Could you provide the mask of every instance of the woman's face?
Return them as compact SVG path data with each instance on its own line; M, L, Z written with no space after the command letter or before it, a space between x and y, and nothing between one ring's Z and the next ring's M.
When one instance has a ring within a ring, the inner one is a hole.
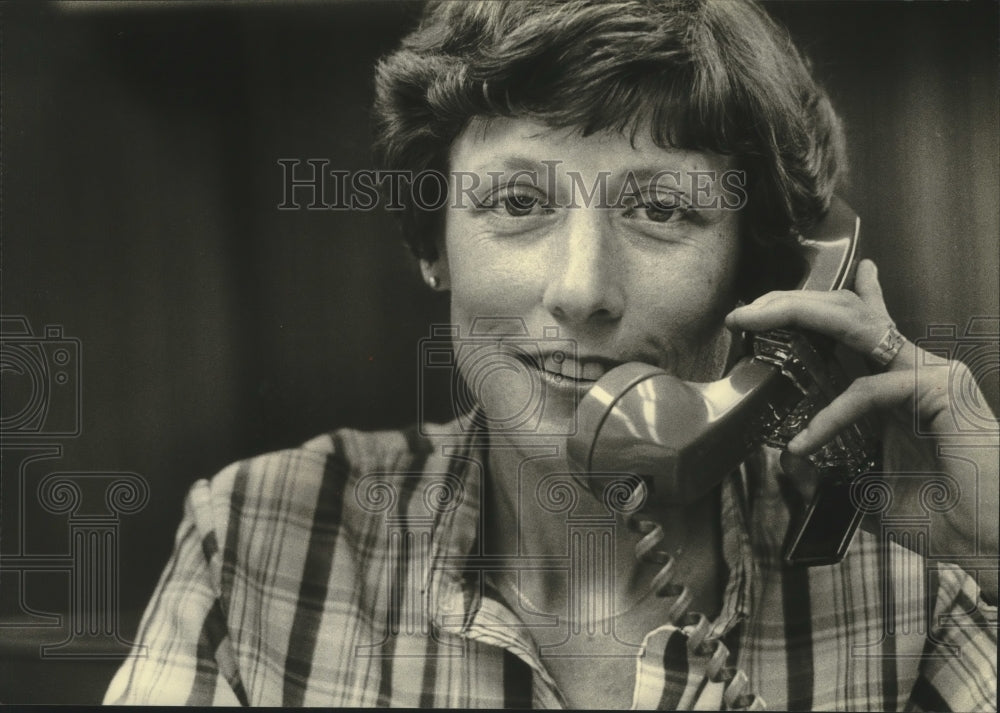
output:
M631 143L627 135L604 133L587 137L520 119L475 120L456 140L451 151L451 191L440 261L431 268L451 291L451 320L460 330L455 341L458 368L495 431L565 435L571 432L576 404L596 379L618 364L634 361L652 364L686 380L707 381L721 376L730 343L722 318L734 305L735 272L738 259L739 177L726 157L702 152L660 148L642 131Z

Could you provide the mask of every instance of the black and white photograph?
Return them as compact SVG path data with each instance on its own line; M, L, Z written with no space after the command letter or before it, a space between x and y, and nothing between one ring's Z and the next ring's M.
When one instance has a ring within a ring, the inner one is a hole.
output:
M985 0L43 0L0 5L0 705L220 706L845 711L997 711L1000 421L1000 4Z

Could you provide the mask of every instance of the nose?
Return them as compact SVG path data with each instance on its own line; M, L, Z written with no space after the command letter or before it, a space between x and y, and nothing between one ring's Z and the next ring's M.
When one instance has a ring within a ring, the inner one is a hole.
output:
M576 326L590 326L611 324L620 320L624 306L624 295L621 288L621 255L616 253L613 236L600 209L578 208L568 211L569 215L554 236L549 275L543 298L543 306L561 323Z

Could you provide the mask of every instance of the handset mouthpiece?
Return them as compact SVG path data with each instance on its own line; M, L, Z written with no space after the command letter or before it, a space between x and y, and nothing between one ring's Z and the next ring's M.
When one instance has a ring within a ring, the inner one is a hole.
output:
M578 406L578 431L567 442L571 464L581 472L639 475L649 486L649 503L689 504L704 496L735 468L761 443L763 433L774 428L777 417L770 405L802 395L775 367L752 360L743 360L724 379L709 383L686 382L658 368L642 364L625 364L609 372L590 389Z

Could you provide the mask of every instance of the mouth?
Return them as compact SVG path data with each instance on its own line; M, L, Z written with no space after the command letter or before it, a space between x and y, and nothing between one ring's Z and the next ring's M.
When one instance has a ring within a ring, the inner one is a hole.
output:
M574 357L560 351L553 351L541 355L541 359L521 353L518 358L528 366L539 372L546 383L559 387L578 389L588 389L607 372L624 362L599 356Z

